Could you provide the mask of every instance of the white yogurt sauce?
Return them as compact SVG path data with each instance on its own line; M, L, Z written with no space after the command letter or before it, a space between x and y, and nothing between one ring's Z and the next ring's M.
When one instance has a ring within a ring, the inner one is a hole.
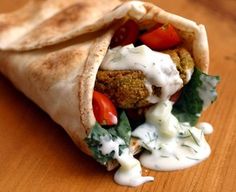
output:
M202 122L200 123L199 123L195 126L198 128L202 130L204 134L211 134L213 131L213 129L212 125L206 122Z
M169 101L164 101L157 104L149 109L146 114L146 122L137 128L133 131L132 136L139 138L142 146L148 150L148 152L144 152L140 157L140 161L143 166L151 169L164 171L168 171L181 169L189 167L194 165L200 162L205 159L209 156L211 151L209 146L204 137L204 131L195 127L191 127L188 123L180 123L171 113L172 107L172 103ZM199 124L205 127L210 127L205 124Z
M153 177L149 176L141 176L142 170L140 163L137 159L136 160L127 148L125 151L123 151L122 155L117 158L117 159L121 166L117 171L114 176L114 180L119 184L121 185L132 186L134 187L150 181L153 181L154 179Z
M143 72L146 78L146 85L148 90L151 91L150 87L153 85L157 87L161 87L161 94L160 98L156 99L150 98L151 101L164 100L168 99L172 95L183 86L183 82L179 75L179 73L174 63L169 55L151 50L151 49L144 45L136 47L132 44L122 47L118 47L111 49L109 49L100 67L101 69L106 70L139 70ZM150 91L150 97L152 94Z
M110 137L104 136L100 138L101 144L100 150L104 155L109 154L113 151L115 152L114 157L120 164L121 165L119 169L115 172L114 178L115 182L121 185L132 186L132 187L140 185L147 182L155 180L154 179L154 178L150 176L142 176L142 171L141 166L139 161L133 157L128 148L124 149L122 154L120 156L119 153L119 145L121 145L125 144L123 140L122 139L118 137L117 139L113 141Z
M197 89L199 96L202 99L203 103L203 108L206 109L212 102L212 96L216 97L217 95L218 94L214 91L212 91L212 87L216 87L216 86L218 82L218 80L214 78L212 79L207 78L207 77L203 75L201 76L200 77L200 78L203 84Z

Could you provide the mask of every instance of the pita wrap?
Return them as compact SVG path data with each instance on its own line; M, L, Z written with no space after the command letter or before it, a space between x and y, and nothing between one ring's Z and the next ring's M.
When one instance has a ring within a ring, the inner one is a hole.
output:
M26 5L21 9L15 12L6 14L0 14L0 72L10 79L14 85L46 112L47 112L54 121L62 126L81 150L90 156L92 154L84 140L89 134L95 123L92 106L92 96L97 72L109 46L113 34L116 28L128 19L133 19L139 24L140 28L148 27L158 23L170 23L178 30L186 46L193 56L197 67L206 72L208 71L209 61L209 57L207 37L205 27L187 19L167 12L153 4L139 1L133 1L122 3L116 0L102 0L98 1L92 0L87 1L77 0L60 0L53 2L49 0L39 1L35 0ZM131 144L135 146L135 140ZM109 168L114 167L112 163Z

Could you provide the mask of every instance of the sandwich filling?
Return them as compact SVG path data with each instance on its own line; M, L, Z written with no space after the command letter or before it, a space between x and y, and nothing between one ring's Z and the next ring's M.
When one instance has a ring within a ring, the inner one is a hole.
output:
M124 45L117 37L112 41L111 46L103 60L97 75L95 86L95 92L99 92L105 95L109 100L109 105L102 106L103 97L97 98L96 103L100 103L100 108L94 105L94 112L97 122L89 136L85 140L93 153L96 160L102 164L106 165L109 161L117 160L120 166L115 174L114 179L118 184L130 186L136 186L155 179L150 176L142 176L141 165L150 169L164 171L169 171L183 169L194 165L204 160L209 156L211 151L210 147L206 141L204 135L211 133L213 129L211 125L207 123L197 123L202 111L216 99L216 86L219 81L219 77L207 75L195 67L193 59L190 52L181 45L180 37L178 36L170 41L165 40L164 45L160 44L156 45L149 41L150 31L141 35L134 40L132 36L132 42L126 40ZM138 160L134 157L134 150L131 143L134 139L143 151ZM165 31L173 33L173 28L169 29L164 26ZM103 116L98 118L102 110ZM131 22L133 29L135 24ZM117 119L112 121L115 115ZM159 26L156 30L160 30ZM104 114L108 111L107 115ZM127 29L127 23L125 25Z

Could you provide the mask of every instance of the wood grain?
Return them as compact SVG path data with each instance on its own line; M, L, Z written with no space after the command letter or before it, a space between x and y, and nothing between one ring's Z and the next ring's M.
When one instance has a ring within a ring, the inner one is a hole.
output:
M67 192L71 191L82 192L92 191L103 192L111 191L116 192L124 191L128 192L135 191L152 192L156 191L161 192L165 191L172 192L233 192L236 188L236 121L236 102L235 98L236 90L236 51L235 47L236 43L236 34L235 9L236 3L232 0L223 1L219 0L211 1L197 0L199 1L187 0L159 0L154 2L163 8L172 12L205 24L208 32L211 55L211 59L210 74L217 74L221 76L221 82L218 88L219 96L218 101L211 106L204 114L201 120L208 121L214 125L214 133L207 138L212 148L212 154L209 159L198 165L186 170L171 172L157 172L144 169L143 171L145 175L151 175L155 177L155 182L145 184L136 188L122 187L115 184L112 179L114 172L108 172L93 160L83 154L78 150L64 131L49 118L46 114L13 87L14 86L0 74L0 191L7 192L28 192L48 191ZM0 12L7 12L23 5L27 0L0 0Z

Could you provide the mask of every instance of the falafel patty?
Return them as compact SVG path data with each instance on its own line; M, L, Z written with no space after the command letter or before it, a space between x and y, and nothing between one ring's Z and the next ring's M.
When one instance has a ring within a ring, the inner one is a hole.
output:
M179 72L180 76L183 81L184 84L188 84L187 83L190 79L190 77L189 72L191 71L193 72L194 65L194 61L190 53L184 48L176 48L178 49L171 50L167 50L163 52L170 55L173 61L176 65L177 69Z
M116 70L112 71L108 70L99 70L97 74L95 85L95 90L105 94L109 96L109 97L117 107L126 109L131 108L136 108L149 106L151 103L147 100L150 95L148 90L145 85L145 76L142 71L122 70ZM164 53L169 54L176 65L177 69L184 84L186 84L189 80L188 73L193 70L194 62L190 54L186 49L182 48L176 48L178 49L164 51ZM152 94L158 97L161 95L161 88L159 87L152 86Z

